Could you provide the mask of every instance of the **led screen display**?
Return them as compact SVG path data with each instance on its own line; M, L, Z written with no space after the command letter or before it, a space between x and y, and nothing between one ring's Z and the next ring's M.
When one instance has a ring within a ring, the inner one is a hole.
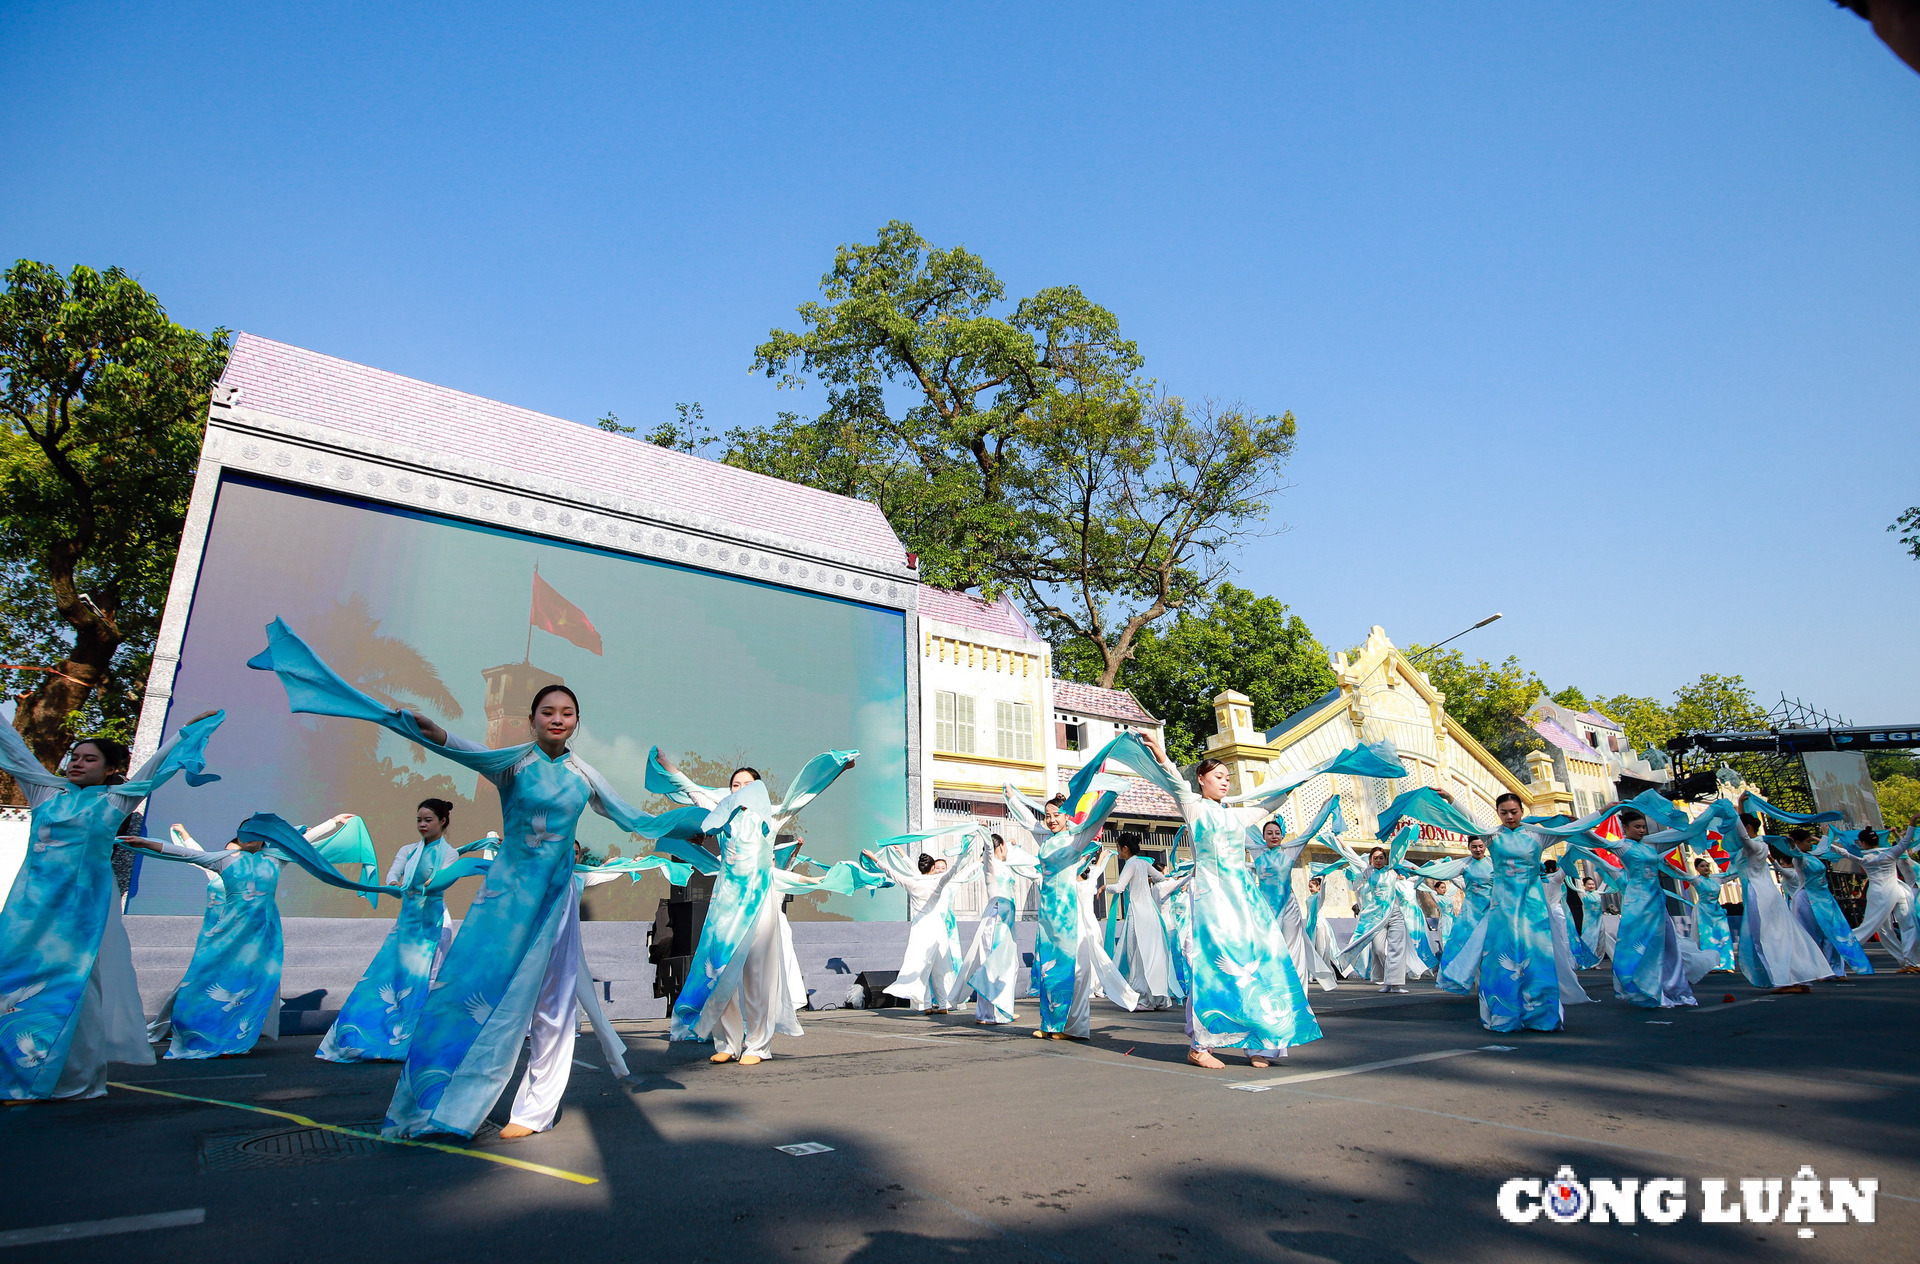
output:
M427 796L454 802L450 841L469 842L500 826L497 797L477 776L365 721L291 714L276 677L244 665L265 643L264 625L280 616L345 677L375 696L420 710L455 733L494 747L522 743L532 692L555 680L579 694L583 720L572 747L631 802L655 811L671 805L643 791L645 753L655 743L702 784L722 784L737 765L760 769L776 799L805 760L825 749L858 749L860 759L788 829L806 838L805 853L830 864L908 827L905 615L899 611L528 535L230 476L221 482L190 610L167 730L200 711L225 706L230 717L209 746L209 769L224 779L195 789L177 780L154 795L147 818L150 835L178 820L207 848L220 846L252 811L272 811L303 826L346 811L366 819L384 870L401 844L415 839L414 807ZM195 867L144 860L130 912L199 913L205 881ZM282 876L280 906L285 915L392 916L397 906L329 888L291 867ZM902 917L899 891L800 897L788 909L793 919ZM654 873L636 885L623 878L587 893L588 917L650 919L667 885ZM597 853L642 854L650 848L589 811L578 837ZM478 885L467 880L447 900L458 918Z

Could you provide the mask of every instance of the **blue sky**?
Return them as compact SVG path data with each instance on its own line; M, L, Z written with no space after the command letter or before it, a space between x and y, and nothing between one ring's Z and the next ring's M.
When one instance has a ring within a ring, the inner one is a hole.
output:
M1445 636L1497 608L1508 617L1459 644L1489 657L1515 653L1554 684L1659 695L1705 671L1741 673L1768 701L1783 691L1869 723L1920 720L1912 631L1920 622L1920 569L1882 528L1920 496L1920 83L1852 16L1820 0L1741 4L1264 5L1187 14L1120 5L719 7L328 6L295 16L276 6L11 4L0 15L1 121L11 177L0 188L0 237L8 256L128 267L190 325L224 324L575 419L660 420L687 399L724 427L818 404L748 374L752 347L814 293L835 248L895 217L984 256L1015 294L1072 282L1115 311L1166 389L1297 414L1301 441L1275 516L1292 528L1247 548L1239 582L1286 599L1331 647L1355 643L1377 622L1400 642Z

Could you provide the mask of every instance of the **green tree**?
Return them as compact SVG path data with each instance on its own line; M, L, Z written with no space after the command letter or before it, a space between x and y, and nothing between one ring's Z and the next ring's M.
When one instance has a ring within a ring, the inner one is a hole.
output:
M820 285L825 301L800 305L801 331L775 329L755 351L754 368L792 389L812 380L827 388L826 408L812 419L784 413L775 427L729 432L729 462L875 500L920 559L923 578L947 588L995 590L1003 581L997 565L1018 533L1017 517L1008 506L1009 474L1018 471L1025 451L1023 433L1054 402L1068 373L1075 383L1125 383L1142 365L1135 345L1119 336L1118 319L1071 286L1044 288L1005 311L1006 288L983 260L960 247L938 250L902 221L883 226L873 244L843 245Z
M1250 697L1255 727L1271 728L1336 685L1325 651L1302 620L1279 601L1222 582L1205 606L1182 611L1165 627L1145 629L1120 674L1118 687L1130 689L1144 707L1165 722L1168 753L1180 763L1199 759L1215 726L1211 699L1230 688ZM1097 684L1106 664L1084 639L1069 636L1055 652L1055 671L1067 678Z
M725 459L738 466L877 503L919 562L928 583L992 594L1011 589L1057 642L1076 636L1102 660L1101 682L1116 681L1142 630L1167 613L1192 606L1226 573L1225 552L1262 519L1294 440L1294 418L1148 396L1136 346L1120 336L1117 318L1071 286L1049 287L1008 306L1004 286L982 260L961 248L937 249L898 220L883 227L874 243L842 246L821 286L826 301L801 305L801 331L773 330L752 366L792 388L813 380L827 388L826 408L813 418L783 411L771 426L730 429Z
M1437 690L1445 694L1445 711L1513 772L1525 776L1525 757L1530 751L1544 749L1545 743L1526 721L1526 714L1545 687L1538 677L1511 655L1498 665L1483 659L1468 660L1461 651L1445 648L1426 653L1426 646L1408 646L1407 656Z
M1904 831L1916 815L1920 815L1920 778L1902 775L1896 775L1875 782L1875 788L1884 823L1889 831L1897 832Z
M1254 416L1241 407L1219 408L1209 401L1192 408L1178 397L1163 397L1142 410L1130 398L1098 399L1075 395L1056 401L1032 442L1034 459L1012 499L1021 516L1021 539L1006 561L1005 572L1046 633L1058 643L1071 637L1093 649L1103 663L1097 683L1112 688L1144 630L1167 613L1195 607L1229 574L1228 550L1261 522L1276 488L1273 476L1294 445L1293 416Z
M1913 557L1920 560L1920 506L1914 506L1907 509L1886 529L1890 532L1899 532L1898 541L1904 545Z
M1585 711L1591 709L1593 705L1584 693L1576 686L1570 685L1552 694L1552 701L1561 706L1577 711Z
M1727 730L1762 729L1767 727L1766 710L1757 703L1752 691L1741 676L1704 673L1695 681L1676 690L1671 714L1676 727L1681 730Z
M205 335L171 322L158 301L122 270L77 267L67 276L47 264L21 260L7 271L0 299L0 571L8 620L6 685L19 700L14 724L46 767L55 768L81 726L129 737L167 588L204 428L209 389L225 365L230 339L225 329Z
M1663 746L1676 729L1671 708L1655 699L1624 694L1597 700L1593 708L1623 726L1629 747L1643 753L1649 749Z

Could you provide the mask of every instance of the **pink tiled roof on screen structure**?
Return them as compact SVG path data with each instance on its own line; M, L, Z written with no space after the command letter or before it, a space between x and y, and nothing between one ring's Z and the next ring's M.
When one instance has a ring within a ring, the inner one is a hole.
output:
M922 585L919 591L918 610L922 617L994 634L1025 640L1040 640L1023 616L1004 595L991 603L971 594Z
M1115 690L1071 681L1056 679L1053 684L1054 703L1056 710L1139 724L1157 724L1158 720L1145 710L1128 690Z
M1127 774L1121 774L1128 785L1118 792L1113 815L1121 817L1139 817L1181 820L1182 814L1177 804L1170 795L1146 780ZM1059 775L1059 789L1064 792L1067 788L1073 770L1061 769ZM1107 771L1113 772L1118 770L1110 766Z
M893 567L904 565L904 549L877 506L658 447L587 426L248 334L239 334L221 382L242 389L234 405L387 443L443 453L564 483L588 492L657 505L669 513L700 516L831 552L866 557Z

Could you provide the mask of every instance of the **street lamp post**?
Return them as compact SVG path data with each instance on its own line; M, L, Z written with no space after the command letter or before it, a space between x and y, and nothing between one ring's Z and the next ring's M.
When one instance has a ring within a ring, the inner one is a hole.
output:
M1486 626L1503 618L1502 612L1497 612L1442 641L1424 649L1410 658L1408 663L1414 663L1470 632Z

